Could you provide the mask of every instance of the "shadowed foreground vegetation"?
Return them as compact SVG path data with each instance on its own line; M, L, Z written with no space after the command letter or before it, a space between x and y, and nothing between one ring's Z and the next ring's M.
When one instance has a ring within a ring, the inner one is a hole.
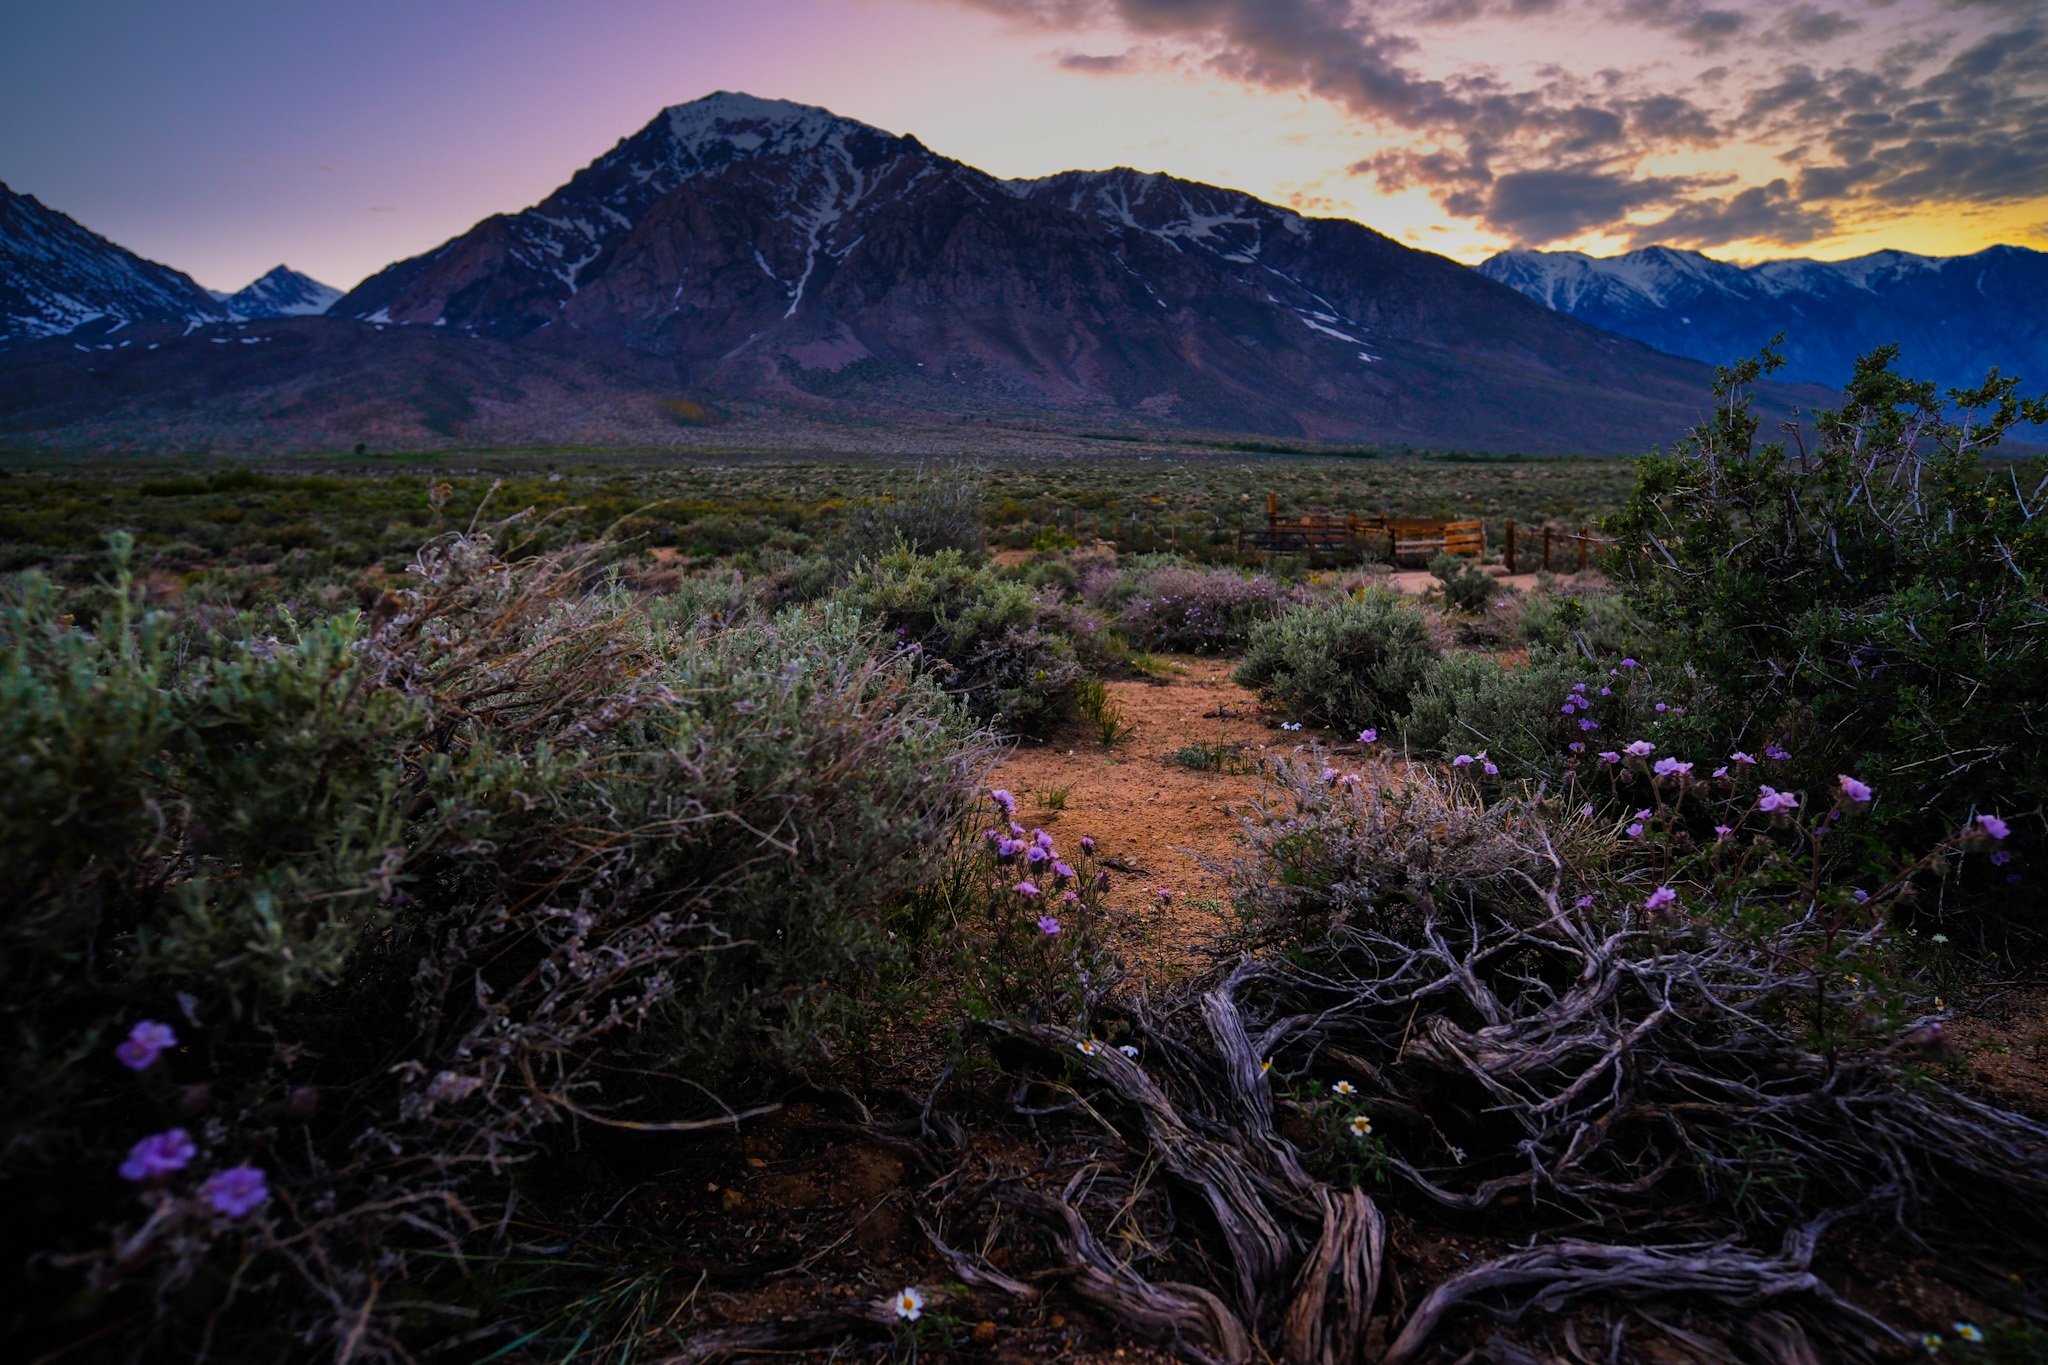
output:
M2044 1359L2048 1313L2048 1112L1975 1085L1952 1032L2040 964L2048 547L2035 518L2048 470L1981 460L2004 427L2048 416L1996 383L1951 408L1876 357L1800 446L1759 445L1739 367L1692 441L1641 466L1214 461L926 471L889 466L560 467L487 457L382 473L237 466L10 478L0 648L0 847L12 892L0 923L8 1337L28 1359L698 1361L793 1353L1008 1360L1138 1346L1203 1361ZM1018 734L1113 749L1122 731L1101 679L1144 677L1166 650L1231 655L1300 747L1275 746L1231 876L1235 918L1198 969L1148 992L1105 945L1102 888L1142 870L990 786L991 761ZM1608 518L1613 571L1515 593L1450 563L1427 600L1393 594L1373 566L1234 563L1233 505L1274 490L1289 504Z

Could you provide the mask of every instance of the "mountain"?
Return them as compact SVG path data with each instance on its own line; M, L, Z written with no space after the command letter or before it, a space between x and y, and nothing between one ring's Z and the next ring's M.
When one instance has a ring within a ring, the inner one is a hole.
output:
M455 329L504 339L563 328L676 358L692 387L799 398L862 395L919 407L974 401L1298 435L1574 449L1636 448L1670 435L1700 415L1705 372L1554 313L1444 257L1412 249L1348 220L1310 218L1234 191L1122 169L1008 182L825 109L722 92L663 112L531 209L487 218L459 237L372 276L331 307L330 316Z
M1308 217L1237 191L1121 168L1010 182L821 108L724 92L664 110L530 209L491 216L433 250L377 272L317 316L20 344L0 354L0 430L13 440L162 446L167 431L194 442L435 444L647 440L708 399L727 410L909 425L997 414L1056 430L1222 430L1320 440L1562 452L1637 451L1680 434L1709 408L1709 369L1560 314L1464 266L1345 220Z
M1608 259L1571 252L1508 251L1481 264L1480 272L1562 313L1680 356L1721 364L1754 352L1777 331L1785 332L1786 379L1839 388L1852 375L1855 358L1883 344L1900 344L1900 372L1947 387L1976 386L1993 365L2031 381L2030 390L2048 385L2048 254L2012 246L1995 246L1971 255L1941 258L1887 250L1843 261L1776 260L1745 267L1712 259L1697 252L1655 246Z
M186 274L139 256L94 233L67 216L0 184L0 342L55 335L93 323L98 331L136 322L169 320L194 321L225 319L227 310Z
M343 293L280 264L241 290L231 294L209 291L236 319L246 320L323 314Z

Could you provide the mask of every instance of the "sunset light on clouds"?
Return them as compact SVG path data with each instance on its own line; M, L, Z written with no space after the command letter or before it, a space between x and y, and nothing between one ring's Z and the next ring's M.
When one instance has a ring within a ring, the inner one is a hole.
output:
M341 287L491 215L528 206L663 108L722 88L822 105L1008 178L1123 164L1243 189L1309 213L1353 217L1408 242L1472 262L1513 243L1611 253L1661 241L1731 258L1853 255L1884 248L1957 255L1998 241L2048 247L2048 26L2031 3L1762 4L1752 0L1393 0L772 0L743 6L705 3L260 5L231 0L167 10L126 0L94 0L17 20L0 68L0 180L218 288L234 288L282 260Z

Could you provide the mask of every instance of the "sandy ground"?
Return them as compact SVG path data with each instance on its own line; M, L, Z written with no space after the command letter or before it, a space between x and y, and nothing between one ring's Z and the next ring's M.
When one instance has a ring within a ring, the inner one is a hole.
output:
M1308 737L1274 729L1252 695L1229 680L1235 660L1174 656L1157 681L1112 682L1107 686L1135 732L1112 750L1078 727L1013 751L988 780L1017 796L1019 822L1046 828L1067 848L1086 835L1098 840L1098 856L1123 862L1137 871L1120 870L1112 862L1105 940L1143 978L1156 984L1202 961L1199 949L1229 923L1228 881L1216 867L1239 855L1240 816L1261 790L1256 761L1270 747L1289 749ZM1175 751L1197 744L1234 746L1248 773L1193 771L1172 759ZM1064 793L1064 810L1045 808L1055 793Z

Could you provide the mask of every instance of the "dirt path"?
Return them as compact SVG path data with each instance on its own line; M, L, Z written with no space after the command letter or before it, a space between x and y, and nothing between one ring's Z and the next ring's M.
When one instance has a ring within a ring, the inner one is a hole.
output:
M1229 680L1234 660L1170 657L1160 680L1108 683L1111 695L1134 728L1130 739L1110 750L1091 731L1073 726L1040 744L1023 744L996 769L990 781L1015 793L1020 823L1045 827L1066 846L1087 835L1098 840L1098 856L1120 861L1138 871L1112 869L1105 938L1139 975L1156 985L1200 960L1193 947L1211 938L1229 919L1229 897L1224 878L1199 866L1198 857L1223 862L1238 853L1239 815L1261 788L1253 772L1194 771L1173 759L1187 745L1232 746L1246 769L1254 769L1260 752L1294 737L1268 727L1253 695ZM1154 889L1168 889L1172 898L1162 901ZM1064 809L1047 808L1063 795Z

